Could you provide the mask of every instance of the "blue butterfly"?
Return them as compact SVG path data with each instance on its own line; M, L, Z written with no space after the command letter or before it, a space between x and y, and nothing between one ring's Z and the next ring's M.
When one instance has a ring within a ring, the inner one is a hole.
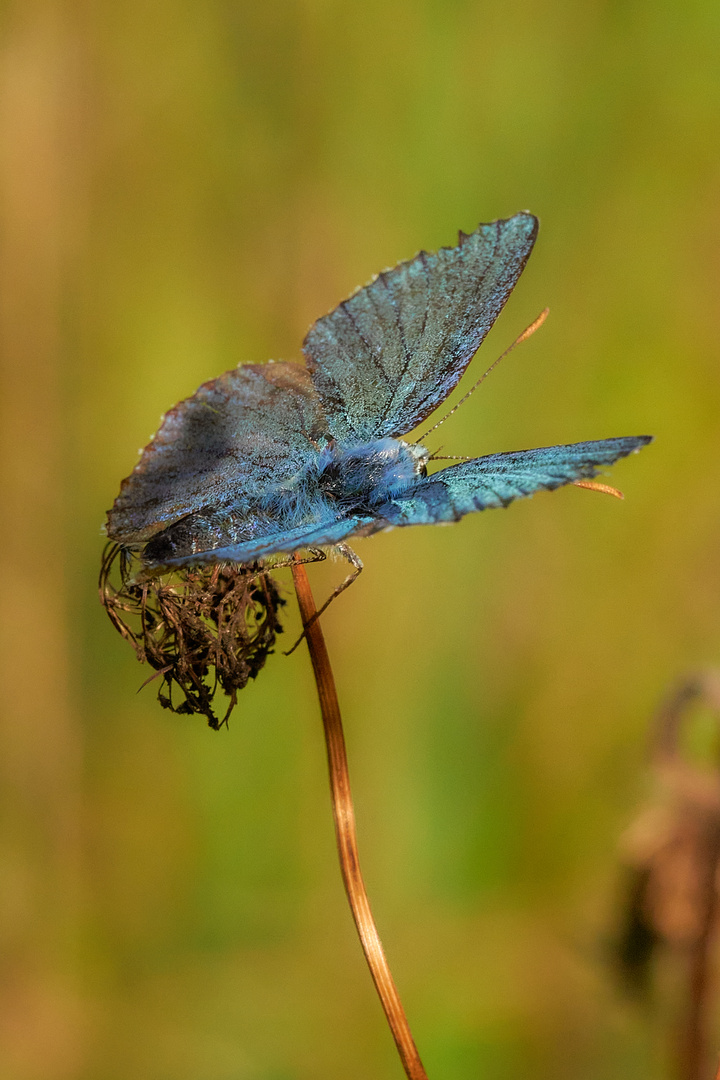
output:
M422 445L400 439L431 414L454 388L506 302L532 250L539 223L527 212L459 234L458 246L419 255L381 274L311 326L303 344L306 366L285 362L241 366L211 381L167 413L108 515L107 532L111 539L136 550L147 572L208 562L254 563L279 555L337 545L355 566L355 577L363 564L342 541L393 527L457 521L470 512L508 505L513 499L587 478L651 441L647 436L617 438L491 455L461 462L428 475L429 451Z

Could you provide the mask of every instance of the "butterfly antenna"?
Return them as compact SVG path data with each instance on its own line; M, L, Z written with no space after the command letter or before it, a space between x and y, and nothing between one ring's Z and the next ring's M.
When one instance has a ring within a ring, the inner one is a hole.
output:
M442 455L441 452L445 447L441 446L429 455L428 461L449 460L472 460L471 456L461 455L463 456L451 455Z
M487 377L502 360L518 345L525 341L541 327L549 313L549 308L545 308L540 314L490 366L470 389L452 409L418 439L418 443L422 443L429 434L440 426L459 409L478 388Z
M471 456L465 455L441 455L438 453L432 453L428 459L430 461L441 461L445 460L466 461L473 460Z
M608 485L590 480L576 480L572 482L574 486L607 494L624 501L624 496L622 492L616 488Z

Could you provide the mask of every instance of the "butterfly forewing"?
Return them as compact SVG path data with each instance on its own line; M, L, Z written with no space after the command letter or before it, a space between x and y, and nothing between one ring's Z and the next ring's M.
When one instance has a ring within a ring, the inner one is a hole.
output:
M452 466L420 481L404 494L377 508L377 512L391 525L428 524L458 520L467 513L507 505L517 498L530 495L539 490L551 490L579 479L593 478L600 469L639 449L652 440L647 435L577 443L509 453L493 454Z
M458 246L420 255L382 274L312 326L303 345L306 362L327 412L330 431L340 442L362 441L408 433L442 402L453 389L508 298L530 255L537 231L537 220L524 212L509 219L481 225L470 236L461 234Z

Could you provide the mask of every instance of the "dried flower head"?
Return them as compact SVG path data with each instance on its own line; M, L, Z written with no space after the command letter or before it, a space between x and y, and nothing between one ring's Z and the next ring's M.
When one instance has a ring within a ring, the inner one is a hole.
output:
M226 723L237 701L237 692L260 672L282 629L278 619L278 608L285 603L274 580L263 568L221 564L181 569L149 577L138 558L127 548L111 542L104 550L99 581L100 599L118 632L132 644L139 660L154 667L159 684L158 697L162 706L180 714L202 713L215 731ZM213 698L220 687L230 700L221 720L213 710ZM174 687L182 694L180 702L173 701Z

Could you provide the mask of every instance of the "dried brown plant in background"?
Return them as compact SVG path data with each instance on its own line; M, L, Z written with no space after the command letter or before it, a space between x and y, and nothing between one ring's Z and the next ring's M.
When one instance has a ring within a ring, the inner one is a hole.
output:
M712 670L697 672L683 679L665 699L652 722L651 759L657 792L627 832L623 841L623 860L627 867L626 898L618 955L627 981L635 990L646 991L650 985L653 957L660 952L673 953L687 982L678 1000L683 1003L684 1015L678 1018L675 1053L678 1080L710 1080L717 1064L709 1048L708 1028L714 988L713 949L720 913L718 890L720 874L720 769L691 763L683 752L681 734L690 706L698 702L711 710L720 726L720 671Z

